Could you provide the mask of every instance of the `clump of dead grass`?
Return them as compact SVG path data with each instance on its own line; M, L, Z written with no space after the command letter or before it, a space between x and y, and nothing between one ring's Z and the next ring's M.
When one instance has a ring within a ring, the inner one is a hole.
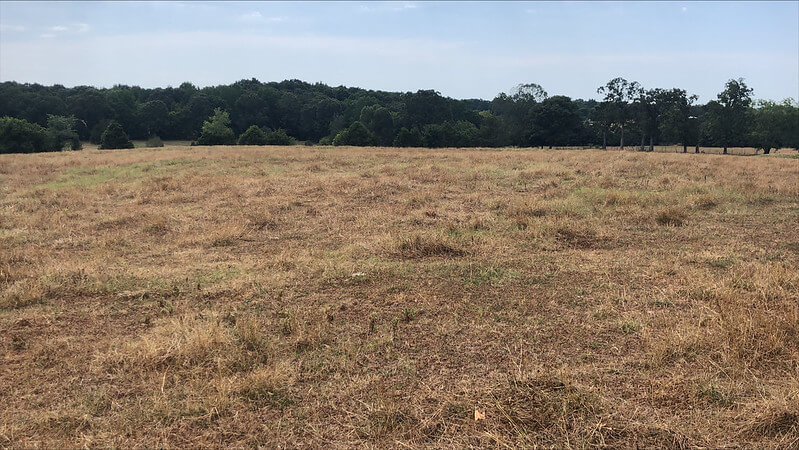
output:
M396 242L396 253L402 257L409 259L431 257L459 257L465 255L466 251L442 237L417 233L412 235L401 238Z
M236 383L235 393L250 405L257 408L269 407L282 409L292 405L296 402L295 396L291 391L291 386L294 376L289 367L285 364L275 367L259 367L248 373Z
M761 437L759 436L787 438L786 442L793 444L799 444L799 409L784 407L782 408L772 408L762 412L752 420L746 427L750 435Z
M168 368L187 371L208 370L231 371L264 363L268 359L270 352L270 341L260 323L254 319L240 320L233 324L213 312L205 314L190 315L170 319L150 330L137 340L121 343L117 350L98 357L98 364L103 370L129 372L146 371L158 371Z
M683 208L677 207L672 207L658 211L655 218L656 222L661 225L679 227L685 225L688 219L688 214Z
M17 280L5 286L0 285L3 289L0 292L0 310L5 309L16 309L42 303L44 300L44 293L41 285L28 279Z
M597 436L594 432L594 425L603 412L600 398L590 391L575 385L567 377L557 374L546 372L510 379L506 389L494 393L495 406L499 414L499 423L517 437L521 445L529 445L534 443L555 445L566 441L585 444L596 443Z
M571 224L557 224L554 228L554 236L556 240L565 246L580 249L587 249L598 248L603 245L604 239L598 235L596 231L589 227Z

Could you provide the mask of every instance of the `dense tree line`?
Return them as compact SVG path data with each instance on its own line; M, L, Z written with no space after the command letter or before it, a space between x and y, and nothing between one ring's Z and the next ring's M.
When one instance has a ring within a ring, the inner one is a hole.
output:
M701 106L683 89L645 89L637 83L617 78L598 88L602 101L574 99L564 96L550 96L537 84L522 84L510 93L501 93L492 100L453 100L431 90L401 93L311 84L296 80L264 83L252 78L227 85L199 88L187 82L175 87L149 89L120 85L109 88L49 86L11 82L0 82L0 153L78 149L82 139L107 147L102 138L108 132L127 147L128 139L189 140L199 145L236 144L289 144L296 141L338 145L358 145L452 147L616 145L652 149L655 144L682 144L685 151L692 146L753 146L766 150L782 147L799 148L799 109L793 100L753 102L752 91L741 79L728 81L716 99Z

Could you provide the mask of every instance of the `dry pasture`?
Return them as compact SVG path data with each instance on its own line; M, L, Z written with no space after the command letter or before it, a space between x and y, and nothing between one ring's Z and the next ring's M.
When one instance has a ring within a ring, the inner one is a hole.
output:
M799 433L799 160L775 155L752 157L587 150L247 147L168 147L163 148L0 156L0 447L400 447L717 448L722 447L797 448Z

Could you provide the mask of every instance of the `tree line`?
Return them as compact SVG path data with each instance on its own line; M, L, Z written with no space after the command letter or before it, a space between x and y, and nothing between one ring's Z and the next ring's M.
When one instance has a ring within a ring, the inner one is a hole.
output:
M651 151L655 145L683 145L683 151L701 146L730 147L756 147L768 153L771 149L785 147L799 148L799 108L792 98L780 102L754 101L752 89L741 79L729 79L715 100L697 105L697 97L681 89L645 89L637 82L616 78L599 87L600 101L549 95L539 84L521 84L509 93L501 93L492 100L448 98L433 90L401 93L329 86L294 80L264 83L255 79L238 81L233 84L199 88L188 82L175 87L149 89L120 85L109 88L49 86L11 82L0 83L0 153L79 149L83 140L109 148L128 148L131 139L158 143L162 140L189 140L198 145L236 144L285 145L300 141L310 144L337 145L371 145L409 147L596 146L630 146Z

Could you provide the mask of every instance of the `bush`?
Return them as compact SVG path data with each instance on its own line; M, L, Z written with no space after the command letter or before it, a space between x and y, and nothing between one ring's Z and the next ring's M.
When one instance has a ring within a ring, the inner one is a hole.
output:
M423 137L417 126L409 130L405 127L401 128L393 142L394 147L420 147L424 146L424 142Z
M112 120L101 136L100 149L119 149L134 148L133 144L130 140L120 124L117 122Z
M27 153L48 151L52 151L54 147L51 136L45 129L37 124L31 123L26 120L9 117L2 117L0 120L0 154L5 153Z
M146 142L146 147L164 147L164 144L162 140L159 136L155 135L150 137L149 137L147 141Z
M293 145L295 142L294 138L288 135L284 129L278 129L267 133L266 145Z
M198 145L233 145L237 142L233 131L230 127L230 122L229 113L220 108L216 108L213 114L203 123L201 134L195 144Z
M108 126L112 120L106 119L101 119L97 124L93 126L90 132L89 141L93 144L101 144L101 138L102 134Z
M338 133L333 140L333 145L338 146L344 145L361 146L367 146L375 144L375 136L366 127L362 122L356 121L346 129Z
M262 129L255 125L251 125L244 133L242 133L238 140L238 145L267 145L267 135Z
M78 134L75 130L77 119L73 116L61 116L47 114L47 132L51 135L52 149L56 151L63 150L64 146L69 142L71 150L77 150L81 148Z

